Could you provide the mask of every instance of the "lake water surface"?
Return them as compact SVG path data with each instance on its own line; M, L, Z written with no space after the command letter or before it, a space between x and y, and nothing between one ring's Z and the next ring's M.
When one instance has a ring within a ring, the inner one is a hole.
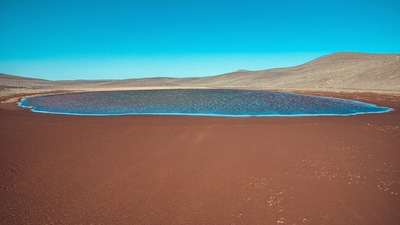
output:
M223 89L177 89L175 90L143 90L121 91L90 92L59 94L55 94L24 98L19 103L20 106L30 108L36 112L60 114L89 115L113 115L136 114L157 114L190 115L231 116L306 116L329 115L349 115L369 113L376 113L389 112L391 108L384 107L358 101L334 98L295 94L271 91Z

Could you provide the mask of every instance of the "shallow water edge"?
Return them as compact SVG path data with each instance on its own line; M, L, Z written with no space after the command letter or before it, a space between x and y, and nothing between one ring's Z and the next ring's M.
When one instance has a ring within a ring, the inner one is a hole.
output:
M18 102L18 106L31 109L32 112L55 114L83 116L109 116L132 115L163 115L196 116L239 117L293 117L316 116L343 116L389 112L394 109L359 101L346 99L285 92L253 90L223 89L170 89L166 90L149 90L115 91L84 92L74 93L52 94L23 98ZM96 104L87 104L92 102Z

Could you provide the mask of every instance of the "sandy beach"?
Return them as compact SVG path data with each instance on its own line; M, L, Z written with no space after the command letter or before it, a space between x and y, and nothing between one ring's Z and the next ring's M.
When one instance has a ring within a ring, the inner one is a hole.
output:
M356 99L394 108L394 112L352 116L306 117L257 117L241 118L174 116L117 116L97 117L58 115L35 113L11 103L0 104L0 202L0 224L396 224L400 219L400 115L400 100L398 96L363 93L314 93L323 95Z

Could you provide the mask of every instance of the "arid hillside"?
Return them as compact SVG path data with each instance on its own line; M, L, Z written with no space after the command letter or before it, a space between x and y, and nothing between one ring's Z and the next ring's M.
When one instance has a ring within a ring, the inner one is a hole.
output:
M287 68L281 68L257 71L241 71L200 79L188 83L192 85L196 84L200 85L224 87L247 87L256 88L279 89L336 90L382 91L392 91L396 92L400 91L400 54L377 54L355 53L334 53L329 55L323 56L301 65Z
M259 89L292 90L333 91L354 91L385 92L400 93L400 54L377 54L361 53L339 52L320 57L304 64L298 66L255 71L240 70L236 72L213 76L198 78L167 78L163 77L157 78L117 80L88 80L66 81L54 81L35 79L3 74L0 74L0 97L19 94L45 92L69 90L74 90L78 91L87 90L112 90L146 88L236 88Z

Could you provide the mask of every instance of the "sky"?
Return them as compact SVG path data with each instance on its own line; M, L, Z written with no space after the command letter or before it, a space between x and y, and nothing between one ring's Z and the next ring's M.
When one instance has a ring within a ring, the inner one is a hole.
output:
M317 0L278 0L274 1L260 0L85 0L0 0L0 73L5 73L54 80L91 79L118 79L152 77L190 77L216 75L241 69L256 70L279 67L294 66L326 54L341 51L349 51L379 53L400 53L400 0Z

